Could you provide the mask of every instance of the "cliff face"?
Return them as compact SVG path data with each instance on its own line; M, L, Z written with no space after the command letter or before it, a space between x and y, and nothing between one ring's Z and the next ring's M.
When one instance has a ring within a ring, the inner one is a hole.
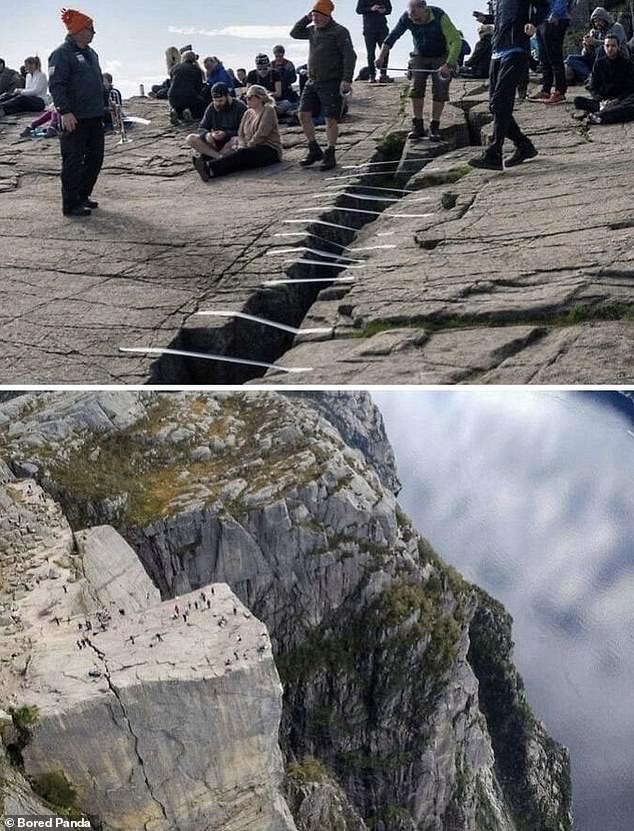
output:
M16 469L28 467L60 501L75 527L107 521L116 526L129 542L166 603L182 603L213 582L227 584L244 605L267 625L284 689L279 742L288 765L286 791L299 831L568 831L571 827L568 753L553 742L532 716L511 660L510 620L502 608L443 563L400 511L393 495L396 477L379 418L366 398L327 397L318 403L274 394L155 395L127 393L129 418L105 396L41 396L28 402L7 402L0 411L12 415L5 425L4 454ZM130 697L121 707L135 716L134 735L149 710L157 725L168 723L172 706L163 690L155 701L127 689L135 686L124 669L116 682ZM172 806L169 783L153 779L158 801ZM242 739L228 728L223 740L238 747ZM54 738L51 732L38 759L44 760ZM172 742L178 740L180 723L169 728ZM267 683L245 676L248 689ZM124 663L113 643L112 661ZM214 737L200 732L205 748ZM194 654L185 663L195 665L202 655ZM194 709L188 715L197 723L201 713ZM151 743L143 758L156 757ZM218 696L232 691L219 685Z
M265 628L239 601L224 583L216 583L179 598L179 615L172 602L163 602L132 548L110 527L92 528L73 534L58 507L32 480L12 481L5 473L6 483L0 490L4 521L0 537L3 584L0 701L15 714L2 731L7 752L17 769L4 765L2 810L6 813L50 813L35 794L45 796L52 810L71 817L80 811L99 820L104 831L173 831L240 831L249 827L270 831L296 831L281 792L283 762L278 743L282 691ZM24 736L25 707L36 714Z

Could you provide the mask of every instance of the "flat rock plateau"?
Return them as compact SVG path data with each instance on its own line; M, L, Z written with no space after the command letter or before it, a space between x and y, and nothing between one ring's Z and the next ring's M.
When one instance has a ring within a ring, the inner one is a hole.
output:
M404 83L374 88L357 83L349 117L342 125L337 169L332 176L298 166L305 144L299 128L283 128L285 156L281 165L203 184L194 172L184 142L185 128L168 125L166 103L136 98L126 103L127 111L152 120L132 133L133 142L120 147L111 135L97 194L102 206L88 221L77 223L60 215L58 142L17 138L26 119L5 119L0 126L0 327L0 381L5 384L64 383L354 383L627 383L632 381L633 329L632 285L634 208L630 196L634 125L587 128L574 118L571 104L550 108L524 102L516 115L539 149L538 159L503 173L476 172L465 166L475 143L486 141L490 129L485 84L455 80L443 123L444 142L406 142L409 108ZM120 353L120 347L186 350L275 364L274 370L173 355ZM199 316L197 311L238 311L297 327L328 331L294 335L246 320ZM290 278L299 282L267 286L265 281Z

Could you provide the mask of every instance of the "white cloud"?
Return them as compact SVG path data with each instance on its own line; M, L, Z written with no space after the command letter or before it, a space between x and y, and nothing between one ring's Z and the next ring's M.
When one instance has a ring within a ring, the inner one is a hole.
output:
M253 25L236 25L225 27L221 29L203 29L191 26L178 27L174 26L169 26L169 32L173 34L178 34L186 36L196 35L208 37L231 37L245 39L258 39L262 38L273 39L279 39L288 38L291 26Z

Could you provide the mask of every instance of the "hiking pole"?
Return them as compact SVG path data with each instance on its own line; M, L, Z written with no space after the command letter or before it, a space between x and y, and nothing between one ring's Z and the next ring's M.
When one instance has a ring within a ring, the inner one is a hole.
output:
M404 68L400 68L389 66L386 71L413 73L417 73L430 74L440 73L440 69L424 69Z

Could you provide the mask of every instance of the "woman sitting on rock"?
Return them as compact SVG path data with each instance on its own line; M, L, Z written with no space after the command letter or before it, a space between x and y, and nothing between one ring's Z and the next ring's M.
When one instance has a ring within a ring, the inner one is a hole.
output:
M0 115L10 115L23 112L40 112L44 110L47 102L47 77L42 71L39 57L27 57L24 64L27 72L25 88L16 90L11 94L4 95L0 103Z
M268 166L282 160L282 147L274 100L263 86L251 84L246 93L247 110L242 118L237 137L234 141L235 151L219 159L211 160L204 157L197 157L193 159L194 166L202 179L206 182L213 177L217 177L243 170Z

